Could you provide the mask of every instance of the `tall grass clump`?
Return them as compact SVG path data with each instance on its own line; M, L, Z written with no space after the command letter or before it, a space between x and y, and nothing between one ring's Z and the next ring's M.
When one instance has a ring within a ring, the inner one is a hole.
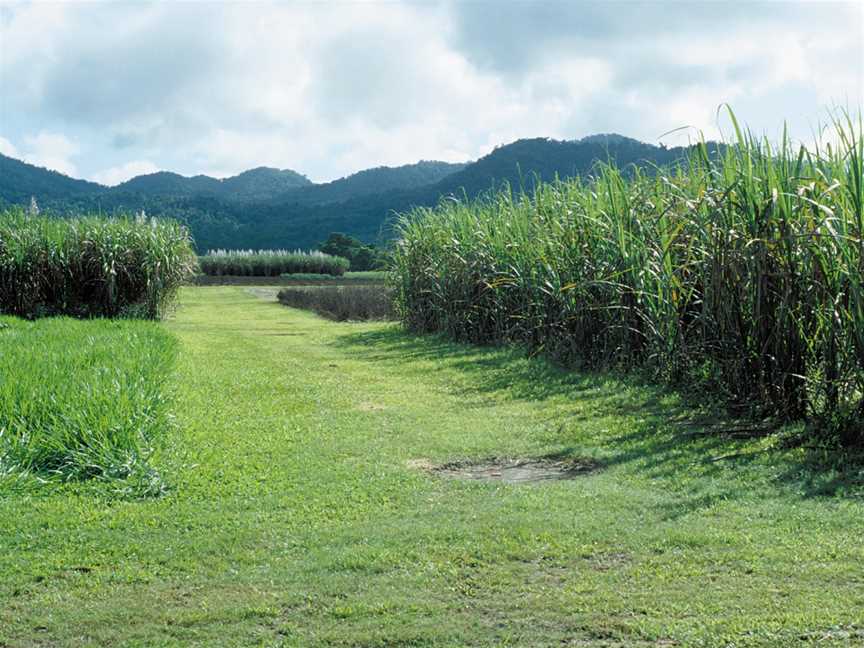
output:
M181 283L194 270L196 259L187 230L173 221L89 217L70 219L59 219L29 214L20 209L0 213L0 313L30 318L57 315L80 317L122 317L159 318L173 300Z
M395 319L392 291L383 285L357 285L353 286L312 286L285 288L278 293L278 301L286 306L313 311L322 316L335 321L347 321L390 320Z
M337 276L343 275L350 265L347 259L318 251L260 250L214 250L199 258L200 268L205 275L216 276L246 276L277 277L284 274L304 273Z
M710 154L707 145L696 146L690 159L673 169L656 169L649 173L600 165L592 177L540 185L531 196L503 192L472 202L444 201L434 209L417 209L401 220L401 243L396 247L394 276L399 316L412 331L443 332L459 340L483 343L518 342L576 365L595 367L614 365L646 368L664 380L712 389L726 399L788 419L810 419L845 444L864 442L864 143L861 120L843 114L835 117L827 134L834 144L807 148L794 146L785 135L777 145L753 136L734 123L736 140Z
M62 317L32 321L0 316L0 475L28 475L55 481L132 478L136 489L150 495L161 489L161 481L148 463L154 447L169 426L169 396L166 386L176 352L174 338L154 322L98 319L83 321Z

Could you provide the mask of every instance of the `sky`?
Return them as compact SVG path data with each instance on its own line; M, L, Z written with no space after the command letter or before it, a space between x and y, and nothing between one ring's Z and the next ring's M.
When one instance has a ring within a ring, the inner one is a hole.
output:
M775 138L787 121L794 136L806 140L834 107L860 109L864 99L864 2L570 2L566 1L422 2L12 2L0 0L0 152L68 174L108 184L160 169L225 177L256 166L291 168L320 183L366 168L427 160L464 161L479 158L497 146L525 137L580 138L590 134L616 132L652 143L680 144L701 133L712 139L729 128L718 108L727 103L752 130Z

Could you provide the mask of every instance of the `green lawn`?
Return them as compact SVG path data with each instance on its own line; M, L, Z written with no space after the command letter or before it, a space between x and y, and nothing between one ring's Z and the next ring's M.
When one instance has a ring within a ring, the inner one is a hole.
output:
M337 324L257 298L242 287L185 288L177 315L165 325L180 339L176 383L176 437L151 460L171 490L161 499L121 500L110 490L47 487L34 493L0 492L0 646L499 646L843 646L864 644L864 503L860 474L811 473L800 450L780 450L767 440L724 440L685 423L688 413L673 395L611 378L561 372L513 351L475 348L407 335L391 324ZM408 462L551 454L585 456L602 462L604 469L571 481L523 485L449 480L416 470Z

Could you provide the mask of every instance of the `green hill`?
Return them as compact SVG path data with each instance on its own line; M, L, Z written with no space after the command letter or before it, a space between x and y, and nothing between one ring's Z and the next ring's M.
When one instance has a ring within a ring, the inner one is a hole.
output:
M408 190L432 185L463 169L467 164L435 161L421 161L415 164L396 167L379 167L361 171L343 178L331 182L307 186L298 191L282 196L286 201L306 205L342 202L363 196L379 194L394 190Z
M307 177L289 169L282 170L268 167L259 167L245 171L222 181L222 186L226 195L235 200L244 201L262 200L282 194L286 192L314 185Z
M40 201L63 199L73 196L81 196L107 190L104 186L91 182L71 178L61 173L25 163L10 157L0 154L0 201L12 204L27 204L34 195Z
M304 176L289 169L283 170L265 167L259 167L225 179L219 179L203 175L187 177L175 173L162 171L133 178L110 189L112 195L136 195L171 197L211 196L227 200L252 201L265 200L313 184Z
M0 156L0 198L9 203L27 204L34 195L42 207L60 215L84 211L110 213L146 210L147 214L174 217L189 225L200 251L215 248L312 248L333 232L344 232L367 243L387 241L395 214L417 206L432 206L444 196L471 197L506 182L515 189L530 190L535 181L588 174L598 161L614 160L618 165L668 165L685 157L687 149L659 147L619 135L592 135L581 140L561 141L543 138L525 139L498 147L484 157L465 165L424 160L414 165L372 168L329 183L315 184L295 171L260 167L223 180L201 175L190 178L166 171L136 177L111 189Z
M414 206L432 206L444 196L472 197L507 182L515 190L530 190L537 178L547 181L555 178L589 174L596 163L614 159L619 166L635 165L646 166L671 164L686 157L687 149L658 147L618 135L600 135L576 141L559 141L543 138L521 140L497 148L489 154L432 184L407 190L393 190L373 195L357 197L332 205L300 205L288 199L251 206L236 218L238 230L231 234L248 243L250 247L266 247L269 241L293 241L300 246L313 245L332 232L344 232L367 242L383 242L388 240L395 213L406 211Z

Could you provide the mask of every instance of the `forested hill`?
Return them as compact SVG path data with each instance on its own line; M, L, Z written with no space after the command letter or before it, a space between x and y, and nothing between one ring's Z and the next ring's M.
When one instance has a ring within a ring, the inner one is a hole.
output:
M393 190L409 190L432 185L465 167L465 163L449 163L437 161L421 161L417 163L398 167L379 167L365 170L331 182L307 186L297 191L281 196L286 202L308 205L344 202L353 198L384 193Z
M0 156L0 201L25 205L34 195L41 206L60 215L95 209L103 213L146 210L148 214L174 217L188 224L199 248L312 248L334 231L348 233L370 243L387 240L395 212L407 211L411 206L432 206L443 196L472 197L506 181L515 189L530 189L537 178L545 180L588 174L598 161L614 161L619 165L667 165L685 157L686 149L658 147L618 135L595 135L578 141L559 141L542 138L520 140L497 148L475 162L460 164L426 161L400 167L369 169L329 183L313 184L298 172L260 167L223 180L203 176L187 177L165 171L138 177L112 188L80 180Z
M509 183L514 190L530 190L537 178L543 181L550 181L557 177L563 178L587 175L597 162L614 161L620 168L635 164L669 164L684 157L686 151L681 148L669 149L648 144L624 136L612 135L594 135L577 141L561 141L544 138L524 139L496 148L489 154L444 179L430 188L429 196L467 193L470 197L488 189L494 184ZM428 203L428 195L424 202Z
M58 172L40 168L0 154L0 203L27 204L35 196L45 201L85 195L105 190L104 186L90 182L71 178Z
M290 169L283 170L265 167L259 167L225 179L218 179L203 175L185 177L178 174L164 171L135 177L108 190L113 195L141 194L148 196L172 196L176 197L209 196L228 200L251 201L266 200L312 184L306 177Z
M578 141L559 141L543 138L525 139L503 146L436 183L410 190L395 190L375 195L355 198L333 205L298 205L289 199L260 205L248 214L249 221L240 215L238 234L253 247L267 246L267 240L313 242L324 239L328 232L346 232L366 242L383 242L389 238L396 213L407 211L413 206L433 206L443 196L474 197L506 182L513 189L530 191L537 179L543 181L589 174L597 162L613 161L619 166L660 166L672 164L685 158L688 149L659 147L618 135L593 135Z

